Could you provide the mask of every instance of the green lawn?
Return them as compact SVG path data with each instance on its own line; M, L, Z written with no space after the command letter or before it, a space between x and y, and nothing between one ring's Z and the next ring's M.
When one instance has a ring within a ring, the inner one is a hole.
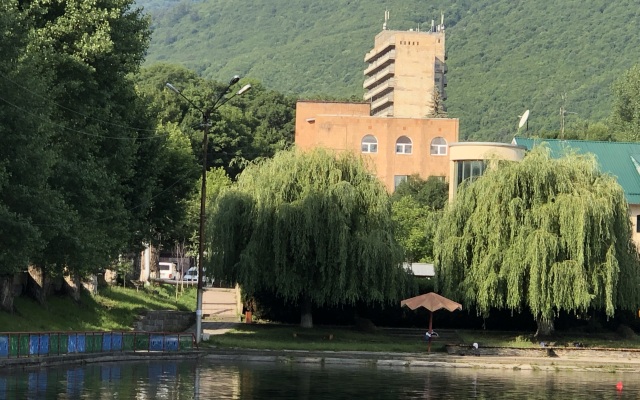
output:
M381 330L371 333L361 332L349 327L315 327L311 329L303 329L297 326L272 324L242 324L235 329L223 335L212 336L207 345L225 348L243 348L281 350L338 351L402 352L417 352L426 350L426 342L421 335L409 336L401 336L393 335ZM438 348L444 351L444 342L439 343L433 342L432 351Z
M92 297L84 292L79 304L67 297L53 296L49 297L46 306L42 306L33 300L23 296L15 299L15 305L16 311L12 314L5 312L0 312L0 331L5 332L46 331L57 331L128 330L132 328L135 317L143 310L195 310L196 288L185 288L184 293L180 293L176 300L175 285L162 285L138 291L134 288L111 287L100 290L99 295Z
M361 332L349 327L315 327L311 329L303 329L297 326L269 324L244 324L223 335L213 336L205 345L223 348L240 348L280 350L338 351L399 352L421 353L426 351L427 343L424 339L422 331L409 332L405 331L379 330L373 333ZM484 347L491 346L525 348L540 347L540 340L534 338L532 332L501 332L477 330L441 330L441 336L432 342L431 352L444 352L446 344L465 344L470 345L475 342ZM596 334L572 333L558 333L553 337L545 340L547 345L566 346L575 346L576 342L586 347L627 348L640 348L640 338L623 338L614 332Z

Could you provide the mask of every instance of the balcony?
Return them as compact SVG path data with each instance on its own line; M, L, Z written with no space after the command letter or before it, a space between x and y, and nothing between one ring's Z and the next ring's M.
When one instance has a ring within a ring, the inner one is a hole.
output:
M382 113L387 116L392 116L393 112L393 106L394 96L393 91L386 96L376 100L371 103L371 111L372 115L378 116ZM385 112L387 108L391 108L390 112ZM391 107L388 106L391 105Z
M395 38L389 40L382 45L372 50L365 55L364 62L369 62L374 61L377 57L381 56L386 52L395 50ZM388 49L391 48L391 50Z
M365 69L364 74L370 76L378 70L384 68L388 64L394 62L396 57L396 53L395 49L390 51L382 57L373 62Z
M382 95L386 92L392 91L396 86L396 81L392 78L384 83L376 87L364 94L364 100L367 101L372 99L377 96Z
M395 64L391 64L386 68L380 71L373 76L369 78L364 81L363 88L367 90L374 86L378 81L382 81L386 78L395 74Z
M435 71L436 74L447 74L448 70L448 67L446 63L440 63L436 62Z

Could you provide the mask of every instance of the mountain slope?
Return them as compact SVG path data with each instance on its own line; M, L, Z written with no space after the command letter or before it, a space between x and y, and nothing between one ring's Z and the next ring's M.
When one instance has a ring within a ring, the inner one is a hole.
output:
M591 0L588 4L575 0L541 2L530 0L421 1L417 0L326 0L322 2L277 0L185 2L166 0L140 0L140 4L152 15L154 33L146 64L162 61L182 64L209 78L225 81L235 73L256 78L272 89L305 97L324 95L341 97L362 96L364 54L373 47L374 36L380 31L385 8L391 10L390 29L426 28L444 11L447 28L448 72L448 107L450 116L460 118L462 139L505 140L515 133L519 116L526 108L531 110L529 129L534 131L560 129L560 105L575 114L566 114L567 125L579 120L597 121L607 117L610 111L611 83L624 71L637 62L640 36L635 32L640 18L638 8L629 0Z

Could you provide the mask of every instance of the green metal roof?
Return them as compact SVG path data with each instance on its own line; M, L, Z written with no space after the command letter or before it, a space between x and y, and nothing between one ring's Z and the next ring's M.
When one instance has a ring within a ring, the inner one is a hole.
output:
M542 143L547 143L552 157L557 158L563 156L569 148L579 153L591 153L595 155L600 165L601 171L616 177L623 189L628 203L631 204L640 204L640 143L569 140L549 139L534 139L517 137L513 139L513 143L525 147L529 150Z

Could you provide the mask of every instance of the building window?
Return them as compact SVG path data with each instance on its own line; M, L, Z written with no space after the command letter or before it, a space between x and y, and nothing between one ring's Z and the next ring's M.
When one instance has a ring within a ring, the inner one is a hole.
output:
M394 190L396 190L400 184L407 181L408 177L408 175L395 175L394 178Z
M483 174L486 168L486 162L482 160L469 160L465 161L460 161L456 162L456 181L459 186L463 181L469 180L470 182L475 180Z
M636 231L637 233L640 232L640 215L637 215L636 218Z
M430 154L433 155L446 155L447 153L447 143L445 139L441 137L435 137L431 142L431 150Z
M402 136L396 140L396 153L399 154L411 154L412 152L412 143L411 139L406 136Z
M363 153L377 153L377 139L372 135L367 135L363 137L361 144L361 149Z

